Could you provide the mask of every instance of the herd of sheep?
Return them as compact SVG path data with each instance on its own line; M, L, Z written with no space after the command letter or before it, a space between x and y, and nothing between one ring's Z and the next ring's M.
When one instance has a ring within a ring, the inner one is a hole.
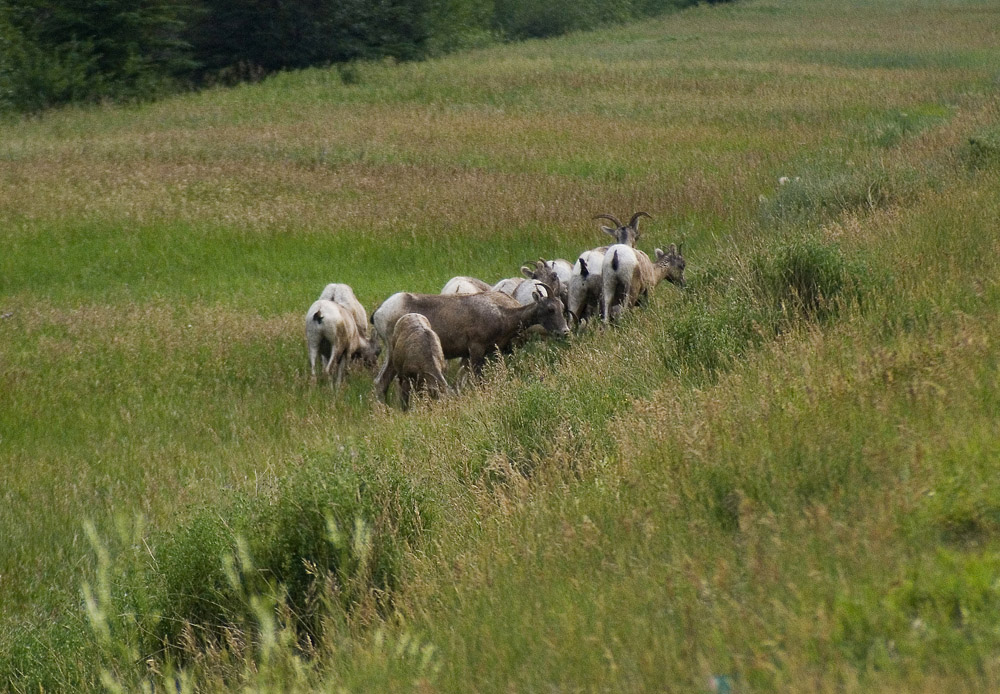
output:
M328 284L305 315L305 330L311 375L315 381L318 371L331 378L338 388L349 360L359 359L372 369L383 345L385 353L375 384L376 393L383 402L394 379L398 382L403 409L407 408L411 391L422 388L435 397L450 391L444 375L446 359L460 358L466 369L479 376L488 353L506 350L516 335L538 324L548 333L566 337L571 321L578 326L599 316L604 323L615 320L622 312L644 301L648 294L663 279L682 287L685 262L680 249L671 244L666 253L657 247L654 260L634 247L640 235L639 220L650 215L638 211L626 225L611 215L597 215L615 224L600 228L615 239L615 244L584 251L573 264L561 259L535 262L534 267L522 266L523 277L509 278L492 285L470 276L449 279L440 294L393 293L370 316L375 335L370 333L367 312L347 284Z

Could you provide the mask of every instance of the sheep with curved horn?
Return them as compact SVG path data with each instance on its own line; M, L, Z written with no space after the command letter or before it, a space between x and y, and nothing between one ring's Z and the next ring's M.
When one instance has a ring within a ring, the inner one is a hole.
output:
M646 217L652 219L652 216L643 211L639 211L632 216L628 224L622 224L615 216L608 214L595 215L594 219L606 219L614 223L616 227L601 226L602 231L614 237L617 244L624 244L634 248L636 241L640 235L638 224L639 218Z

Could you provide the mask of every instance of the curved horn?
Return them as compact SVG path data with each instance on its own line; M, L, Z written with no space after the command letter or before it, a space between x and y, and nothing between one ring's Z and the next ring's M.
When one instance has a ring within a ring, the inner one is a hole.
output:
M611 221L619 227L624 226L617 218L612 215L608 214L602 214L594 216L593 219L606 219Z
M638 220L642 217L646 217L652 219L651 215L643 211L635 213L632 217L628 225L634 229L636 229Z
M682 255L682 250L683 242L682 242L678 244L677 249L677 253L678 255Z

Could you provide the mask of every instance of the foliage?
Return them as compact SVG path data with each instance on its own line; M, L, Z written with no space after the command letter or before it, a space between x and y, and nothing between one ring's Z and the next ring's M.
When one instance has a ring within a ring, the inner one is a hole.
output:
M548 37L574 31L593 29L603 25L615 24L682 8L694 4L695 0L556 0L552 2L540 3L529 0L494 0L494 25L501 36L511 40Z
M158 540L154 575L135 575L135 581L162 586L155 632L166 644L178 649L185 631L194 628L199 641L214 643L221 640L225 630L255 624L256 616L253 597L266 596L285 605L294 616L294 629L303 637L319 638L322 618L333 607L346 612L361 604L384 605L399 580L403 550L416 544L430 516L429 509L404 480L371 470L328 470L314 463L281 484L277 489L238 499L224 512L206 509ZM135 591L140 586L130 586L124 592Z
M261 0L146 0L138 5L117 0L61 3L50 0L11 0L0 13L0 110L32 112L67 103L112 100L152 99L177 85L252 82L276 71L364 60L416 60L488 41L491 36L513 39L547 36L629 20L690 4L688 0L634 2L630 0L589 0L585 2L534 3L521 0L342 0L294 0L278 3Z
M0 11L0 95L0 108L33 111L67 103L85 101L147 99L159 95L180 75L192 66L187 45L180 35L187 15L183 6L168 0L146 0L138 5L120 0L63 3L46 0L10 0Z

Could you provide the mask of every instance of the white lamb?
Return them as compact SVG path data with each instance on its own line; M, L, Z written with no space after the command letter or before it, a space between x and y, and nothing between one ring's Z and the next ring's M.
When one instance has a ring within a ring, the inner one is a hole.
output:
M348 360L354 357L360 357L368 366L374 366L378 353L373 343L359 333L354 316L340 304L325 299L318 300L311 305L305 316L305 331L311 375L315 382L317 375L317 365L324 375L330 375L336 364L336 373L332 385L337 388L341 384Z

